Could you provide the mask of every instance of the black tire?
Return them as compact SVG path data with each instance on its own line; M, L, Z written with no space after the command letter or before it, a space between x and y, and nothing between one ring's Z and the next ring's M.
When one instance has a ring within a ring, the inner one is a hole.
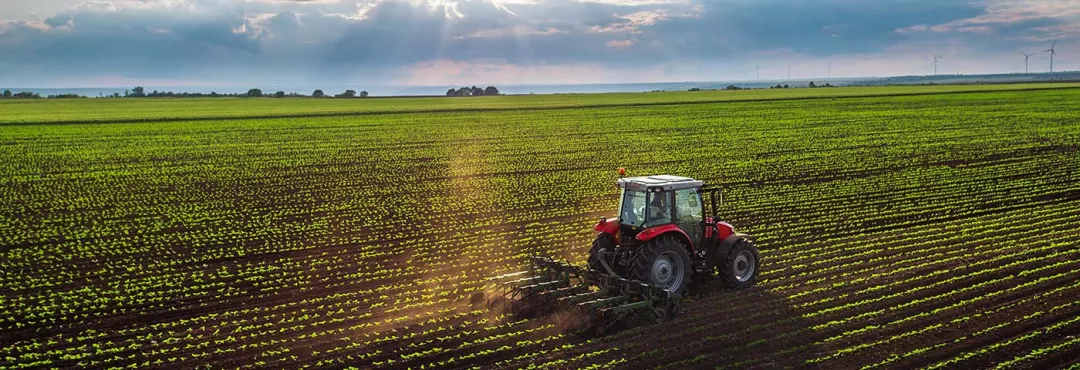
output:
M608 273L608 272L601 263L599 259L598 252L601 249L605 249L606 252L613 253L616 246L614 239L610 234L604 233L600 233L594 241L590 249L587 264L589 269L604 273Z
M631 262L630 279L637 280L651 285L660 286L671 292L684 295L690 282L692 269L691 262L685 245L674 236L663 236L651 240L637 251ZM668 275L663 272L665 264L669 268ZM665 280L662 276L672 276ZM662 258L668 262L657 261ZM654 267L658 269L654 274Z
M752 286L760 273L760 259L755 245L750 241L746 239L738 239L730 249L717 266L718 274L721 279L728 287L740 289Z

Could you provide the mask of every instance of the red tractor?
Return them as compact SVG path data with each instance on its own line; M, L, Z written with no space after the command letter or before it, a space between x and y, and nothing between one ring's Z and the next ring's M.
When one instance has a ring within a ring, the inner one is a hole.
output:
M732 225L721 221L716 214L719 189L707 187L703 181L677 176L659 175L639 177L621 177L615 184L620 189L619 218L602 218L594 229L599 232L591 247L586 267L580 267L546 257L533 257L533 270L497 277L512 287L509 298L515 312L533 315L560 307L570 306L584 309L590 319L585 327L591 332L602 333L613 324L630 316L645 316L658 322L674 317L679 312L679 304L691 281L713 279L715 275L729 287L744 288L753 285L760 271L758 251L746 235L736 233ZM706 194L712 209L705 209Z
M661 175L655 176L621 178L615 184L621 191L618 218L600 220L594 229L600 232L592 245L588 262L589 269L608 273L639 281L681 295L691 282L716 273L723 282L734 288L743 288L753 284L760 270L757 248L745 235L736 233L732 225L722 221L716 216L718 188L707 188L703 181L678 176ZM711 202L711 212L706 212L704 199L707 193Z

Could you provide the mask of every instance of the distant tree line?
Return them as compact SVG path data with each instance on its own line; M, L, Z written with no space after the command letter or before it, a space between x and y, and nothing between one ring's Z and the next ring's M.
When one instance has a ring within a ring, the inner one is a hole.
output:
M764 87L740 87L732 84L725 87L720 90L737 90L760 89L764 89ZM822 85L818 85L814 82L810 81L807 86L809 88L814 88L837 87L828 83ZM768 89L787 89L792 87L787 84L776 84L778 85L768 86ZM714 89L704 89L696 87L686 90L691 92L704 91L714 91ZM651 92L659 92L663 90L654 90ZM799 88L796 85L795 88Z
M340 94L329 96L320 89L315 90L311 95L306 95L293 92L287 93L283 91L277 91L271 94L262 92L262 89L254 88L249 90L245 93L224 94L213 92L208 94L202 93L183 93L163 92L153 91L147 94L142 86L138 86L130 90L125 92L123 97L133 97L137 98L144 97L179 97L183 98L188 97L235 97L258 98L266 97L269 98L301 98L305 97L324 98L334 97L335 98L365 98L369 96L368 91L361 91L358 93L354 90L350 89Z
M123 94L118 93L102 96L108 98L206 98L229 97L252 98L363 98L369 97L369 92L349 89L339 94L329 95L320 89L314 90L310 96L293 92L287 93L283 91L277 91L273 93L264 93L263 89L253 88L244 93L219 93L215 92L205 93L191 93L187 92L177 93L169 91L160 91L154 90L148 93L143 86L137 86L129 90L125 90ZM473 96L500 95L499 91L494 85L483 89L473 86L447 90L446 96ZM38 99L43 98L38 93L28 92L13 93L9 90L4 90L0 99ZM73 94L48 95L46 98L86 98L86 96Z
M9 90L4 90L0 95L0 99L41 99L42 97L38 93L26 91L22 92L14 93ZM85 96L74 94L56 94L46 96L45 98L55 99L74 98L86 98Z
M283 91L278 91L272 94L264 94L261 89L251 89L245 93L219 93L215 92L205 93L176 93L169 91L156 91L147 92L143 86L136 86L122 94L118 93L102 96L108 98L177 98L230 97L243 97L298 98L304 97L327 98L365 98L369 96L368 91L357 91L349 89L342 93L331 96L326 95L322 90L315 90L310 96L296 93L287 93ZM4 90L0 99L38 99L43 98L38 93L28 92L13 93L9 90ZM46 98L58 99L63 98L86 98L86 96L74 94L47 95Z
M498 89L494 86L489 86L483 89L476 86L470 87L463 87L456 89L451 88L446 92L446 96L492 96L500 94Z
M123 94L117 93L101 96L105 98L189 98L243 97L296 98L306 97L325 98L365 98L369 96L368 91L357 91L349 89L342 93L331 96L326 95L322 90L315 90L310 96L296 93L287 93L283 91L278 91L272 94L264 94L261 89L251 89L245 93L219 93L215 92L205 93L177 93L169 91L156 91L146 92L144 87L137 86L130 90L126 90ZM39 99L43 97L37 93L28 91L15 93L9 90L4 90L0 96L0 99ZM87 98L86 96L75 94L57 94L44 97L54 99L69 98Z
M728 85L721 90L736 90L751 89L749 88L739 87L734 85ZM712 91L716 91L716 89L703 89L698 87L694 87L687 90L687 91L691 92ZM665 90L653 90L650 92L665 92Z
M22 92L14 93L9 90L4 90L0 96L0 99L38 99L42 98L38 93L30 92ZM54 97L53 95L48 97Z

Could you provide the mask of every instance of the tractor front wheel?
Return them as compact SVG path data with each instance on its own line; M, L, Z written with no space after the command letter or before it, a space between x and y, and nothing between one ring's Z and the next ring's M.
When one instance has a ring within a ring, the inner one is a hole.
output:
M671 236L662 236L652 240L640 248L632 259L630 273L630 278L649 284L680 295L684 294L690 279L691 260L683 243Z
M721 260L717 267L719 276L725 283L729 287L740 289L748 287L754 284L756 279L760 272L760 267L758 251L752 242L746 239L740 239L731 247L726 256L721 256Z

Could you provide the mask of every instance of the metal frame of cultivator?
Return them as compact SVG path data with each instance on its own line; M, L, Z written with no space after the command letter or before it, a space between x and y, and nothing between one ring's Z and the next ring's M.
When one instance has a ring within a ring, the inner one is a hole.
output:
M586 269L546 257L533 256L530 270L507 274L492 278L510 289L505 295L511 312L521 317L535 317L558 312L569 312L569 331L586 335L602 335L619 324L634 320L661 322L672 318L677 314L682 297L664 289L614 275Z

